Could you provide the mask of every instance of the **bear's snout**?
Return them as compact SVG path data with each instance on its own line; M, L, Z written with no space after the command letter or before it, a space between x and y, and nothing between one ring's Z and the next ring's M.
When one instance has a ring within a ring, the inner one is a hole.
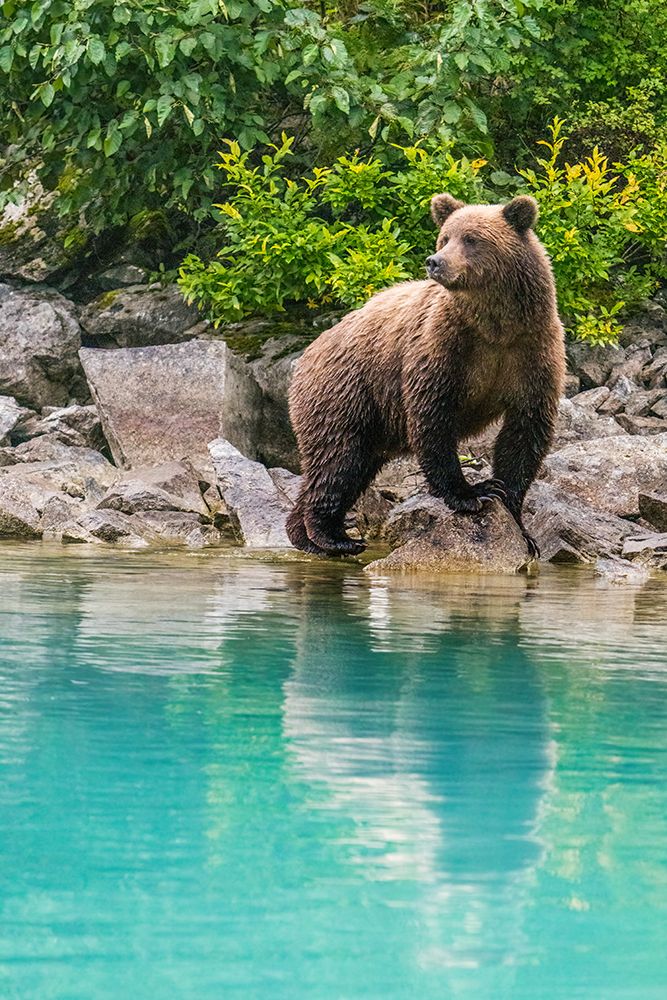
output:
M426 261L426 267L428 276L436 280L440 277L443 271L443 263L442 259L436 255L429 257Z
M426 260L426 267L429 278L436 281L446 287L451 287L455 285L459 276L452 267L450 262L446 260L443 256L437 254L430 257Z

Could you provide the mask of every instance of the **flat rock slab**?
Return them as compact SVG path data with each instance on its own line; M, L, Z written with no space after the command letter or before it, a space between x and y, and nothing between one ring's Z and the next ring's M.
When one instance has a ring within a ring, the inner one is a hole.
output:
M112 485L98 505L99 509L113 509L129 514L147 511L166 511L187 512L199 515L207 515L209 511L202 495L196 471L189 464L173 462L154 467L138 467L123 475Z
M80 447L88 447L99 451L106 445L96 407L92 405L73 405L63 408L55 408L40 416L29 413L19 424L12 435L12 440L16 443L47 435L53 440L60 440L65 444Z
M209 445L210 453L217 479L218 488L227 508L238 527L238 532L245 546L251 548L290 548L291 544L285 530L286 518L291 506L283 487L279 487L264 466L247 458L224 438L218 438Z
M641 527L616 515L596 510L577 496L569 493L552 484L538 481L533 484L527 496L524 511L524 521L529 531L537 540L540 547L542 560L560 563L592 563L599 557L612 559L620 556L626 539L646 533Z
M393 540L408 538L385 558L370 563L365 569L371 574L400 571L464 572L513 574L528 566L530 559L525 542L516 523L505 507L497 501L487 504L480 514L471 516L452 513L444 502L432 497L416 496L396 507L386 524L386 536Z
M639 494L663 486L667 480L667 432L647 437L624 435L587 441L569 445L552 454L545 460L541 478L576 496L597 510L625 517L639 516Z
M256 455L261 411L261 392L245 363L231 352L224 342L192 340L187 343L140 348L111 350L81 349L80 356L111 452L117 465L128 468L188 459L199 468L211 468L207 444L222 435L246 455Z

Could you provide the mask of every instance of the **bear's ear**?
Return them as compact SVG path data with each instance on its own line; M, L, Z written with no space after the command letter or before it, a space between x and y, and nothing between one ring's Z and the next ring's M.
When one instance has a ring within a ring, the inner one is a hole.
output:
M538 214L538 202L533 198L526 195L520 195L511 200L503 209L503 215L507 222L518 232L522 234L535 225Z
M442 193L433 196L431 200L431 213L433 220L438 227L441 227L449 216L457 210L464 207L464 203L453 198L450 194Z

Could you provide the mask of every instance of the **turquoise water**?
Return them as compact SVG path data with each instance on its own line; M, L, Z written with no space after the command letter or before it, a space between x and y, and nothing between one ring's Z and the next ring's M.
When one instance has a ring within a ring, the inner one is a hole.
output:
M640 586L608 587L582 572L546 572L538 579L368 580L354 564L248 561L230 553L182 556L4 547L0 553L0 997L8 1000L238 998L317 1000L408 998L651 1000L667 996L667 593L665 579Z

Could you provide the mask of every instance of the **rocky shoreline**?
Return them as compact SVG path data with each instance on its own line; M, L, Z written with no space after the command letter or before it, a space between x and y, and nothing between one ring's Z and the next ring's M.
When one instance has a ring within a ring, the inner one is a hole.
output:
M232 344L253 345L243 358L184 301L175 287L122 285L80 305L50 287L7 281L0 285L0 537L139 547L178 546L205 548L237 543L253 549L288 549L284 523L298 487L298 458L287 415L287 391L293 367L306 341L318 333L315 323L267 338L267 324L248 324L225 332ZM602 574L622 581L667 568L667 311L658 299L626 326L618 347L569 344L567 396L561 400L557 439L526 501L526 523L549 562L596 563ZM478 517L459 517L428 495L416 464L408 458L391 461L354 509L351 529L390 547L390 555L367 566L369 573L424 568L511 573L526 567L529 559L520 532L501 504L492 503ZM494 431L468 444L470 478L488 476ZM119 268L116 281L129 277Z

